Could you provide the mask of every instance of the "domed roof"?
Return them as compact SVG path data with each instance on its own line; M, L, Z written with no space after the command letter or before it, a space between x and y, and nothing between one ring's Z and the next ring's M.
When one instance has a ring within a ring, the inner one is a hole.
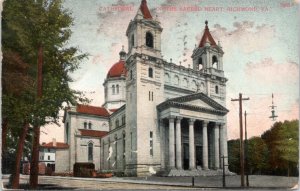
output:
M120 60L120 61L116 63L112 66L107 74L107 78L117 77L121 77L123 74L125 77L127 72L125 66L125 62L124 60Z

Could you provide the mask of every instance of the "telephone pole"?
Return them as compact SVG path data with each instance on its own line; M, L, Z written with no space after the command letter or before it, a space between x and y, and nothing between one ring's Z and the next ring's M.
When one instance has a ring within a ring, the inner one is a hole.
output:
M248 146L247 131L247 115L246 110L244 114L245 120L245 161L246 177L246 186L249 187L249 175L248 160Z
M237 99L231 99L231 101L239 101L239 112L240 128L240 159L241 175L241 187L243 187L245 186L244 181L244 153L243 136L243 121L242 117L243 119L242 110L242 101L249 100L249 98L243 98L241 93L239 93L239 98Z

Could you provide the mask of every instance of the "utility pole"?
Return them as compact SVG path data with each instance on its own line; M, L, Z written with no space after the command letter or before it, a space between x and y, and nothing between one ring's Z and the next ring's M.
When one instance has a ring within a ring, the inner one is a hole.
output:
M246 186L249 187L249 174L248 159L248 147L247 132L247 120L246 116L247 116L246 110L244 114L245 120L245 164L246 168L245 166L246 172Z
M268 118L271 118L274 122L278 116L275 114L275 110L276 106L274 104L273 99L274 97L272 92L272 106L270 106L271 108L271 116Z
M240 169L241 173L241 187L242 187L246 186L244 184L244 153L243 136L243 121L242 117L243 119L242 110L242 101L247 100L249 100L249 98L243 98L241 93L239 93L239 98L237 99L231 99L231 101L239 101L239 112L240 128L240 163L241 171Z

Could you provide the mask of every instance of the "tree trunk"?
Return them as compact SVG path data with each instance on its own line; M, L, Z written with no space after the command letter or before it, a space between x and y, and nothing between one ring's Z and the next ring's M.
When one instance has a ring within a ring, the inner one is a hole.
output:
M31 168L30 175L30 188L32 189L36 189L38 185L39 161L39 150L40 136L40 132L39 117L37 117L37 124L39 125L34 125L33 133L34 133L33 143L32 152ZM37 85L37 101L42 98L42 79L43 57L43 47L41 44L38 49L38 61L37 68L38 66Z
M8 139L6 139L8 128L8 122L7 118L3 118L2 123L2 157L5 152L6 150L6 140Z
M18 189L19 187L20 169L20 165L21 159L23 152L25 141L26 136L28 132L29 126L28 122L27 124L26 122L23 127L22 131L20 135L17 147L16 158L14 173L13 172L12 187L14 189Z
M33 189L37 189L38 184L38 180L39 166L38 167L39 161L39 151L40 127L38 126L34 126L33 131L34 136L33 141L32 154L32 158L30 166L30 188Z

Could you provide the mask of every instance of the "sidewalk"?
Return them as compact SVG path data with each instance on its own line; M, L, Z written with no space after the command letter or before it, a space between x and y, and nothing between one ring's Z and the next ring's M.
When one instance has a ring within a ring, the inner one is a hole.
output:
M78 182L92 182L89 184L122 183L126 183L144 185L150 185L173 186L182 187L182 189L187 188L192 188L192 177L129 177L125 177L99 178L90 178L70 177L48 176L39 176L39 183L42 184L48 182L58 182L62 181L66 182L70 180ZM249 189L259 189L273 190L277 189L286 190L291 190L298 182L298 177L292 177L270 176L266 176L250 175L249 178L250 185ZM194 177L194 188L219 189L224 189L222 186L222 176L207 176L203 177ZM240 186L240 176L226 176L226 189L242 189ZM26 182L29 178L28 175L21 175L21 180ZM7 179L9 177L4 175L3 179Z

